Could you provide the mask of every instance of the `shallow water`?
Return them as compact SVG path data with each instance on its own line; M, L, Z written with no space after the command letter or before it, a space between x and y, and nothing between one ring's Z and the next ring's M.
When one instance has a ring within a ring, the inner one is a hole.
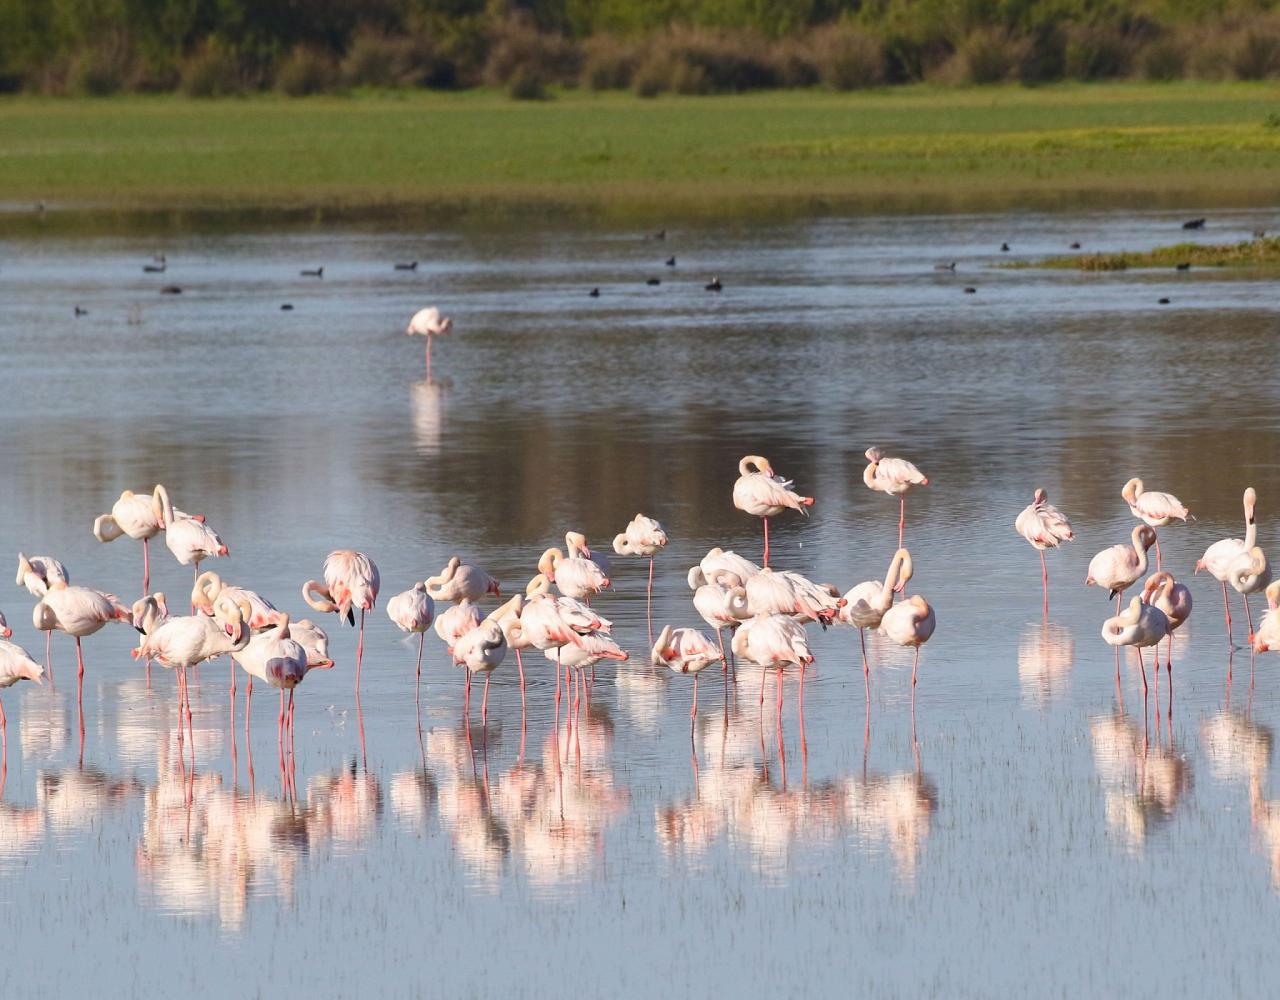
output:
M89 637L81 738L70 640L54 637L54 684L5 690L9 746L0 812L0 904L9 936L3 996L154 993L316 995L699 995L846 991L946 995L1272 993L1278 978L1266 956L1280 900L1280 808L1270 774L1280 686L1271 656L1228 655L1217 584L1193 578L1196 612L1175 640L1171 713L1166 678L1144 703L1136 658L1125 662L1118 692L1113 652L1098 636L1108 598L1081 583L1091 554L1125 538L1134 523L1118 491L1131 474L1179 495L1199 520L1162 530L1164 559L1181 577L1212 540L1241 534L1240 492L1255 485L1264 547L1279 493L1275 283L1253 274L1167 271L1092 275L993 266L1059 252L1242 238L1277 221L1261 212L1217 216L1205 232L1184 234L1173 215L891 217L670 231L662 243L626 231L324 232L0 241L0 503L0 551L58 555L78 582L137 597L142 566L137 542L97 543L89 527L122 490L166 482L180 507L205 513L232 550L212 568L301 615L300 585L336 546L365 550L380 565L384 594L368 623L361 702L353 698L354 633L328 621L337 670L312 674L298 692L294 800L279 766L272 693L258 692L246 743L242 677L233 724L225 660L203 667L192 684L196 772L179 765L173 676L157 666L148 687L123 625ZM713 544L760 558L759 524L729 504L739 456L761 452L817 501L811 516L774 522L774 563L847 587L882 575L896 543L896 504L861 485L867 445L912 458L931 479L907 499L907 543L940 625L924 652L913 720L909 655L873 637L868 705L851 630L816 630L800 720L796 677L786 678L781 722L755 668L740 664L736 684L706 673L691 741L688 682L647 668L643 560L614 559L616 590L598 601L632 660L600 669L576 727L555 711L553 670L531 654L525 713L512 663L495 674L487 728L462 719L462 677L431 634L420 701L414 699L414 653L385 616L385 599L461 554L517 589L543 549L576 527L602 549L638 510L662 519L672 541L657 561L655 619L697 626L684 573ZM1038 558L1011 526L1037 484L1071 515L1078 540L1049 556L1052 610L1042 621ZM431 302L456 317L425 380L421 342L402 335L408 315ZM19 642L40 657L25 590L5 583L0 599ZM157 543L152 581L181 606L192 576ZM144 276L142 263L164 251L168 273Z

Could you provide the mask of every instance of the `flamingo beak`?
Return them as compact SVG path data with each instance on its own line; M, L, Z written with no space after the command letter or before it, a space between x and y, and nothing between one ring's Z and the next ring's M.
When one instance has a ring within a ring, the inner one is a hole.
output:
M12 636L12 629L6 625L7 626L0 627L0 637L7 639Z
M334 667L334 661L331 659L325 659L309 665L310 668L315 669L330 669Z

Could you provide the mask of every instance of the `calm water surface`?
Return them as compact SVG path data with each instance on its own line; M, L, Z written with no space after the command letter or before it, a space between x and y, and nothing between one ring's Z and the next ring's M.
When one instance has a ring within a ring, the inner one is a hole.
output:
M1271 947L1280 909L1280 788L1269 773L1280 710L1279 659L1228 653L1216 583L1193 579L1197 610L1175 641L1173 711L1166 684L1144 704L1134 659L1116 689L1114 652L1099 637L1107 596L1081 584L1091 554L1126 537L1133 522L1118 492L1130 474L1178 494L1199 520L1163 531L1165 561L1182 576L1211 541L1241 532L1240 492L1257 487L1262 545L1273 544L1280 491L1276 283L1254 275L1163 271L1100 275L997 269L994 264L1067 250L1155 246L1184 238L1174 216L1096 214L840 220L672 231L662 244L629 232L314 232L0 241L0 551L58 555L78 582L137 597L141 547L95 542L89 526L122 490L166 482L180 507L204 512L232 548L215 569L301 615L299 588L333 547L359 547L380 564L385 595L370 619L361 703L352 697L354 632L328 621L339 666L299 688L295 799L281 780L271 694L259 692L247 741L242 686L233 719L224 660L204 667L192 684L197 770L186 786L178 755L173 675L157 667L149 688L123 625L89 638L82 740L74 695L74 646L54 637L54 685L8 689L9 747L0 811L0 904L7 940L3 996L180 995L792 995L801 984L825 994L1272 994L1280 982ZM811 517L776 521L775 563L847 587L882 575L895 545L896 504L861 485L862 451L873 443L917 461L931 482L908 498L907 542L940 625L924 653L913 731L907 655L876 638L867 705L852 631L815 629L802 723L789 676L782 720L758 706L760 672L743 664L734 685L708 673L691 741L688 683L647 667L643 561L615 559L616 590L599 601L632 661L599 669L578 727L555 720L553 671L534 653L524 716L513 663L496 674L488 728L461 719L462 678L432 634L421 700L414 703L414 651L384 615L385 599L461 554L516 590L569 528L604 546L638 510L661 518L672 540L657 562L657 620L697 626L684 571L716 543L759 559L759 524L730 506L738 457L761 452L817 501ZM1011 524L1039 484L1072 516L1078 540L1050 558L1052 612L1041 620L1038 560ZM406 317L432 302L454 315L457 334L438 344L431 383ZM26 592L7 581L0 593L17 641L42 654ZM1217 217L1198 240L1243 238L1280 220L1264 212ZM182 604L192 575L156 546L152 582ZM163 251L167 274L143 275L142 264Z

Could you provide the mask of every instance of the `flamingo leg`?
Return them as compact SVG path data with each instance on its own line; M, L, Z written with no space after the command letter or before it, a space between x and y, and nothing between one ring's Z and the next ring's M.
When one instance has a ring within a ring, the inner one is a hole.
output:
M356 658L357 663L356 676L356 689L358 690L360 686L361 668L364 639L365 609L361 608L359 631Z
M861 648L862 658L862 665L864 673L864 680L869 678L869 664L867 658L865 639L865 629L861 628L858 629Z
M912 678L911 680L914 698L914 689L917 683L917 676L919 660L919 647L917 646L914 654L913 661Z
M1252 617L1247 594L1242 594L1242 598L1245 606L1248 625L1248 634L1251 646L1254 633L1254 626L1252 621Z
M288 710L288 726L289 748L292 754L294 747L294 737L295 733L294 724L294 689L291 688L289 693Z
M482 701L482 725L487 725L487 701L491 677L491 673L487 673L486 678Z
M762 674L760 694L760 705L763 706L765 693L765 689L767 674L767 669L762 668Z
M1226 581L1221 582L1223 598L1225 619L1228 636L1229 649L1234 649L1234 644L1232 638L1232 621L1230 613Z
M143 585L142 596L145 597L149 592L149 539L145 538L143 540L144 567L143 572Z
M469 716L469 699L471 687L471 676L470 671L468 668L465 680L464 699L464 718Z
M193 593L194 595L195 586L198 581L200 569L199 570L200 560L196 560L193 569ZM195 616L196 610L193 600L190 605L190 613Z
M236 678L236 661L234 656L230 656L230 693L233 705L237 691Z
M1155 541L1155 546L1157 558L1157 572L1162 571L1162 560L1160 543L1159 543L1158 534Z
M84 663L82 653L81 639L78 635L75 640L78 666L77 675L77 700L78 704L82 704L84 669Z
M898 541L898 548L902 548L905 528L905 493L900 495L900 515Z
M428 381L430 381L432 373L431 357L432 341L432 335L428 332L425 354L427 377Z
M763 568L768 568L769 564L769 534L768 517L763 517L764 544L763 563Z
M0 752L3 752L7 757L7 718L2 703L0 703Z
M246 742L248 744L250 728L251 703L253 691L253 677L250 675L247 686L246 698L245 727Z
M420 638L419 647L416 664L416 675L420 683L422 657L423 653L425 638L425 631L420 633Z
M1137 651L1139 660L1143 685L1144 697L1146 696L1148 689L1148 684L1145 669L1144 661L1141 647L1137 647Z
M697 713L698 678L697 674L694 675L693 690L693 694L691 710L691 719L695 718Z
M279 692L278 733L278 746L282 764L283 764L284 726L285 722L285 707L284 690L282 687Z
M46 632L46 651L45 666L51 685L53 682L53 676L51 658L51 642L52 630Z
M1044 550L1040 550L1040 560L1042 564L1043 611L1046 618L1048 613L1049 603L1047 584L1048 584L1047 565L1045 557Z
M522 706L522 713L525 705L525 678L523 668L522 657L520 648L515 650L519 674Z

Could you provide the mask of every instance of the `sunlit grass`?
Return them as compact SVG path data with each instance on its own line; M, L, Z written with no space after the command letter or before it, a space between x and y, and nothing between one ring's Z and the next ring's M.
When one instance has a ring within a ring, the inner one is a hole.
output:
M1253 240L1221 245L1186 243L1137 252L1096 253L1059 256L1033 263L1014 265L1021 267L1040 267L1094 271L1117 271L1131 268L1216 267L1280 267L1280 238L1262 238Z
M1273 196L1280 185L1279 87L1261 84L1120 85L958 89L915 87L846 95L814 91L644 101L624 94L564 93L554 101L518 103L496 94L375 94L295 100L272 96L202 102L170 96L72 100L23 97L0 99L0 191L4 200L136 209L265 208L348 210L410 206L458 212L546 209L717 213L837 204L1003 204L1052 198L1149 199L1171 196L1221 204Z

